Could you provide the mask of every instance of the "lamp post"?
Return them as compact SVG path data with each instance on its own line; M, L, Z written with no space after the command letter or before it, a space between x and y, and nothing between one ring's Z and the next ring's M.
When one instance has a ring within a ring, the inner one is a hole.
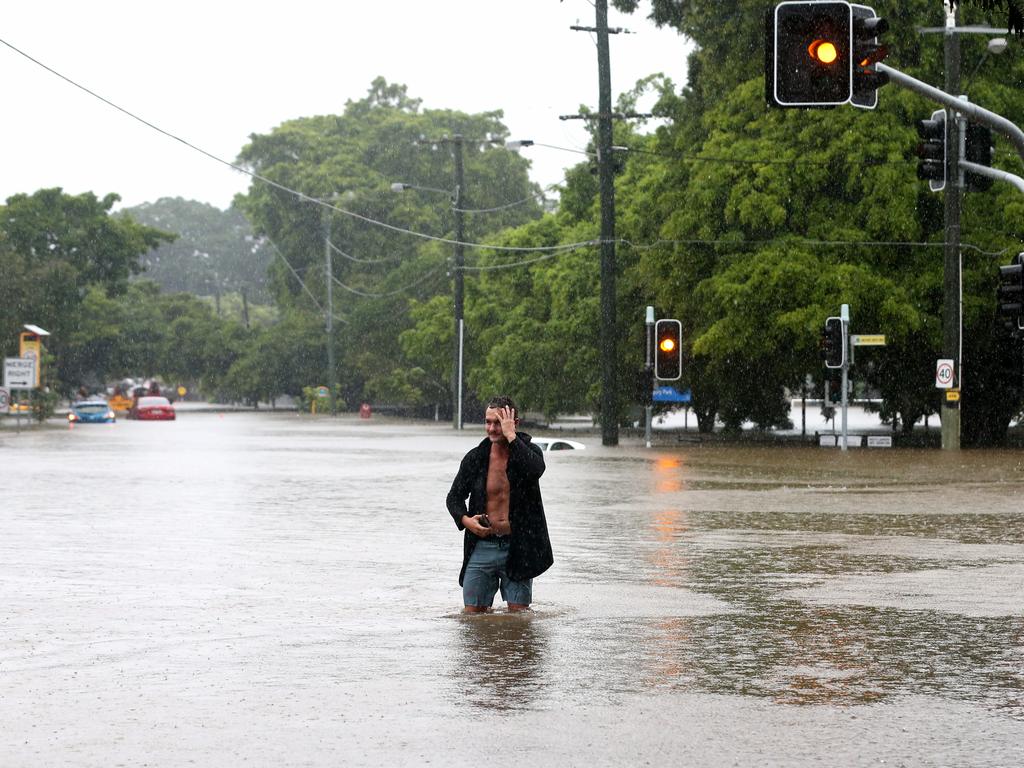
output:
M455 190L451 191L433 187L397 182L391 184L392 191L399 192L409 189L421 190L441 193L450 196L455 219L453 267L454 329L453 362L453 429L463 429L463 419L464 339L465 335L464 318L464 216L462 190L464 186L463 137L457 134L451 141L455 148Z
M329 208L323 207L321 213L321 221L324 245L326 292L327 301L326 318L327 353L327 382L329 397L329 410L332 416L336 415L336 395L335 391L336 383L333 323L333 272L330 242L330 229Z
M321 227L324 246L324 262L326 289L326 299L325 324L327 351L327 366L326 371L329 402L329 410L332 416L336 414L336 390L337 383L334 341L333 314L333 276L332 257L330 237L330 214L332 205L344 196L347 200L355 196L350 189L342 195L336 192L325 198L308 198L321 205Z
M422 140L418 143L444 143L453 145L454 169L454 191L400 182L391 183L392 191L400 192L409 189L415 189L436 192L449 195L454 215L453 278L454 322L453 367L453 428L461 430L463 425L464 355L465 342L464 301L464 245L465 239L464 216L464 146L467 140L460 134L433 141ZM515 150L534 144L532 140L505 142L506 149ZM500 143L497 139L489 138L481 140L471 139L467 141L476 144L493 144Z

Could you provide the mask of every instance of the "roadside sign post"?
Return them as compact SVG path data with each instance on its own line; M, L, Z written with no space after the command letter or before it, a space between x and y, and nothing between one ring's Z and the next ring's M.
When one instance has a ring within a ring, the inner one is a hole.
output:
M30 357L4 358L4 364L3 383L4 389L10 391L12 401L17 403L16 390L31 390L36 388L37 374L36 358ZM15 409L16 413L16 433L20 435L20 421L21 411L20 404L17 404Z
M17 358L4 358L4 388L8 390L23 390L36 388L36 361L32 358Z

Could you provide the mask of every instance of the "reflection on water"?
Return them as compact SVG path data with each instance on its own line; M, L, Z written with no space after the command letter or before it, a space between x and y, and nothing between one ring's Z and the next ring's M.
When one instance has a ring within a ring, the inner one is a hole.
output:
M978 620L936 612L906 612L888 609L856 608L842 609L820 608L809 610L794 603L782 603L773 610L711 618L683 619L651 625L650 674L661 686L766 697L787 704L866 704L893 696L940 695L993 707L1019 718L1024 717L1021 706L1024 621L1016 618Z
M453 659L453 677L461 682L461 693L465 701L484 708L497 710L531 708L538 692L542 690L547 639L544 629L546 619L535 612L494 612L483 614L462 614L458 616L456 629L458 652Z

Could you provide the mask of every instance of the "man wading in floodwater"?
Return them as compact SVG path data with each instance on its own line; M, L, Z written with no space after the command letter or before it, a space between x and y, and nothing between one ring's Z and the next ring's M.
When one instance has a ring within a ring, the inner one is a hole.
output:
M447 507L459 529L464 529L464 558L459 577L466 612L476 613L488 611L498 588L510 611L528 610L532 598L532 579L547 570L554 563L539 486L539 479L545 469L542 450L531 443L530 435L515 430L519 421L515 404L509 396L491 398L485 412L487 437L464 457L446 500Z

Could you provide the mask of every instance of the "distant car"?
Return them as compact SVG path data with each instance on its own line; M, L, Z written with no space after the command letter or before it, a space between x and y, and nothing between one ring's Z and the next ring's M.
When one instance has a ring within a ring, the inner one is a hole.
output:
M176 416L174 407L166 397L158 396L141 396L129 412L129 418L139 420L175 420Z
M584 444L577 441L559 438L539 437L533 437L532 443L539 446L543 451L580 450L585 448Z
M116 414L106 401L101 399L89 399L71 403L68 419L70 423L112 423L116 421Z

